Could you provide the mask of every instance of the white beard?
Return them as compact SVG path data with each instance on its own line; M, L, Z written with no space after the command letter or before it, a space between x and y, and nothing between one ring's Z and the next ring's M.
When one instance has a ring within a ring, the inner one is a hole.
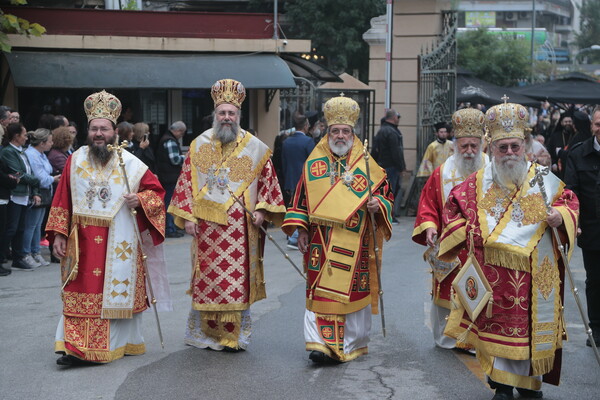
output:
M456 166L460 176L466 177L477 171L481 168L482 160L481 153L481 149L477 153L473 154L464 154L456 153Z
M346 141L347 140L339 140L336 142L334 142L332 137L329 137L328 143L331 150L334 154L338 156L342 156L348 153L348 152L351 148L353 143L353 138L350 139Z
M224 121L220 124L215 117L213 124L213 129L215 137L223 144L229 143L235 140L237 136L237 133L239 128L238 124L234 121L230 120L231 121ZM225 122L231 124L231 126L224 126Z
M502 156L499 163L496 162L496 158L492 158L492 174L495 182L504 186L521 186L525 180L527 172L527 161L525 156L510 155Z

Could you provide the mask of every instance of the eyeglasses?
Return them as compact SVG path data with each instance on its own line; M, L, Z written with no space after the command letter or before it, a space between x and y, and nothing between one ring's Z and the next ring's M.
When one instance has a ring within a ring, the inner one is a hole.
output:
M89 128L89 131L93 133L95 133L99 131L103 133L107 133L112 130L113 129L111 129L107 127L103 126L104 127L93 127Z
M502 153L507 153L509 148L513 152L511 153L516 153L521 149L522 145L522 144L513 143L511 144L507 144L497 145L496 148Z

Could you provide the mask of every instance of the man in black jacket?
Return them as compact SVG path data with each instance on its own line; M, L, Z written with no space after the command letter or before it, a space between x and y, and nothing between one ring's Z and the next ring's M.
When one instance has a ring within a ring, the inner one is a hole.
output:
M402 135L397 126L401 117L395 110L389 109L386 113L380 128L375 137L374 144L374 156L379 165L385 169L395 198L395 205L399 205L401 197L401 174L406 168L403 151L403 140ZM394 212L392 223L397 223L396 215ZM397 206L393 207L396 211Z
M597 241L600 237L600 106L596 106L593 112L591 125L592 137L572 147L568 154L565 176L566 187L577 194L580 204L580 222L581 234L578 238L578 245L582 250L584 265L586 272L586 295L589 320L596 346L600 346L600 252ZM591 346L589 338L586 345Z

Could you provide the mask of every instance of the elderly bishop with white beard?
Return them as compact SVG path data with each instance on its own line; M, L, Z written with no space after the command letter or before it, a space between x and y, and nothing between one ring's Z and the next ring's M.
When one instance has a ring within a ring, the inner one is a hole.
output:
M576 235L579 202L573 192L564 188L564 183L552 174L542 176L550 207L548 211L539 185L532 181L536 173L536 165L526 161L524 136L528 117L528 111L521 104L505 103L489 108L484 119L489 136L492 162L452 190L443 210L443 225L438 256L442 261L451 261L466 247L470 261L462 267L464 286L455 284L458 308L451 311L445 333L475 347L477 359L488 378L489 386L495 390L494 400L512 399L514 387L523 398L541 398L541 382L558 385L560 375L561 357L564 335L564 323L562 313L564 297L564 265L552 236L552 228L556 228L571 253ZM489 300L482 300L484 291L492 294ZM469 302L479 302L480 309Z
M432 298L431 323L435 345L442 348L451 349L457 346L456 339L448 337L443 334L451 307L451 284L467 257L467 253L464 249L456 259L449 263L441 261L435 257L439 243L437 238L442 229L442 211L447 198L454 187L462 182L470 175L486 165L489 161L488 155L482 152L482 141L484 130L484 114L476 109L469 108L456 111L451 117L456 139L454 143L454 154L438 167L428 179L421 193L412 239L419 244L429 246L426 256L432 267ZM459 342L458 347L465 347Z
M192 301L185 337L186 344L201 348L230 351L245 350L249 344L251 329L250 305L266 297L263 264L264 235L259 228L269 222L280 224L286 211L276 174L271 159L271 150L255 136L240 128L241 105L246 95L243 84L231 79L221 79L212 86L211 93L215 105L213 128L204 132L190 144L190 150L182 168L168 212L174 215L176 226L185 227L186 232L194 237L192 244L192 277L189 291Z

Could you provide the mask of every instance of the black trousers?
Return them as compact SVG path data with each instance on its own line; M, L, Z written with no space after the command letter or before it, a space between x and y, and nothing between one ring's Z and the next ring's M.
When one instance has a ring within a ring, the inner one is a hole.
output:
M586 295L588 315L590 326L596 334L600 333L600 250L582 249L582 252L585 270L586 270L586 278L585 282L586 286Z

